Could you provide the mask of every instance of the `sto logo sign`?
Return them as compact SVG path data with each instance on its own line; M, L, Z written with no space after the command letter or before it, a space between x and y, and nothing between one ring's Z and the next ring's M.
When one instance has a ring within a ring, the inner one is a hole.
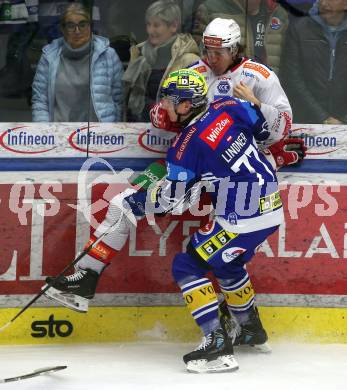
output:
M55 337L56 335L60 337L67 337L71 335L73 331L73 327L72 323L66 320L55 320L53 314L49 316L48 320L38 321L34 321L31 326L32 331L31 336L37 338L42 338L48 335L48 337Z

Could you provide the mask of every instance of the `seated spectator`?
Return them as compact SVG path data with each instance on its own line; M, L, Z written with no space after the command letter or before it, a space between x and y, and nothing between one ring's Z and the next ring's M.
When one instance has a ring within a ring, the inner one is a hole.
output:
M131 48L131 56L129 65L123 77L124 83L127 121L145 122L149 121L149 109L157 100L161 85L169 73L174 70L186 67L199 59L199 50L196 43L190 34L186 34L178 33L181 22L181 14L180 9L174 1L170 0L159 0L150 5L145 14L146 28L148 36L147 40Z
M288 34L284 52L281 72L283 84L293 108L295 123L317 123L336 124L347 123L347 5L347 0L320 0L312 7L307 18L302 18L288 29Z
M122 94L121 80L123 73L123 67L114 49L110 48L108 39L92 34L90 14L81 4L76 3L67 6L61 18L61 26L63 37L56 39L50 44L45 46L37 68L32 88L33 88L32 107L33 121L40 122L56 121L79 122L86 121L115 122L121 120Z
M288 16L286 10L272 0L205 0L198 8L194 19L193 34L195 40L200 43L203 31L209 22L218 17L226 19L232 19L236 21L240 27L242 40L241 43L245 48L245 55L268 65L277 73L279 69L282 46L284 39L284 34L287 28L288 22Z

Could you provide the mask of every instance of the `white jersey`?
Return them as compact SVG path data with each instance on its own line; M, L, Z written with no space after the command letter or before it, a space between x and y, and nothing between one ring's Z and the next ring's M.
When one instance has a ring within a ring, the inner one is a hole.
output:
M242 81L246 85L252 90L255 96L261 103L261 111L268 123L270 135L265 144L270 145L277 141L285 136L290 128L292 119L292 111L287 97L282 87L276 74L266 66L247 58L242 58L240 62L232 68L228 69L223 75L217 76L212 71L207 62L201 60L189 67L202 74L205 78L209 88L207 96L209 103L218 98L228 96L232 96L234 87Z

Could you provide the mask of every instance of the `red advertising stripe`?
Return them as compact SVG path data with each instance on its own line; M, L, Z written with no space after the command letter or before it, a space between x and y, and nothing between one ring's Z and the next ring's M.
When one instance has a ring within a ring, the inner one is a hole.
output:
M347 186L333 189L328 187L289 185L287 189L281 192L286 210L286 222L279 232L270 237L267 243L251 262L248 267L256 292L266 294L330 294L345 295L347 291L347 233L345 211L347 207ZM56 274L75 257L76 223L76 210L68 205L76 204L77 184L64 184L60 191L50 190L61 206L56 214L49 216L49 209L55 205L45 205L44 216L40 219L37 204L33 214L30 204L23 202L23 197L41 199L39 183L34 185L34 193L29 194L29 187L19 195L19 207L29 207L25 213L26 223L21 225L18 220L19 216L10 205L10 194L14 196L11 185L0 185L2 228L0 238L0 294L31 294L37 292L44 282L44 276ZM186 214L182 217L170 216L157 219L158 225L155 229L147 224L146 220L140 222L136 232L132 232L130 242L115 258L111 265L104 273L97 291L101 293L170 293L179 291L171 275L171 263L175 253L183 251L183 242L187 243L188 237L200 226L200 217ZM93 203L105 196L105 190L109 187L102 185L93 186L92 199ZM102 220L105 210L101 210L96 215L98 221ZM108 190L108 197L114 191Z

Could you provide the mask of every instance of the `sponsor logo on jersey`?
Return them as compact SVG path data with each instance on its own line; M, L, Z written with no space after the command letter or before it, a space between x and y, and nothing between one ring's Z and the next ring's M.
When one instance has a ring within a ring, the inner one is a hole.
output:
M194 70L200 73L206 73L207 71L207 70L206 66L199 66L195 68L194 69Z
M286 123L285 128L283 132L284 135L287 135L291 127L292 123L292 119L290 115L286 112L284 112L286 111L282 112L282 114L284 118Z
M219 248L218 248L212 240L210 240L206 242L198 249L202 249L201 250L204 255L203 257L207 260L210 257L216 252L217 252Z
M176 147L177 144L182 136L182 131L181 133L177 134L175 138L174 139L173 144L172 142L172 147Z
M229 99L231 100L226 100L220 103L213 103L212 107L217 110L218 109L224 106L229 106L236 105L240 104L235 100L233 100Z
M193 126L188 132L187 134L183 140L176 154L176 158L180 161L187 146L187 145L195 132L197 131L197 128Z
M9 129L8 129L0 134L0 145L5 149L11 152L18 154L26 154L30 155L46 153L56 148L56 139L54 134L52 134L45 130L41 129L39 131L34 129L29 126L19 126Z
M221 250L232 240L236 238L239 234L225 231L227 230L222 229L215 234L209 237L206 241L202 242L199 246L195 247L197 253L200 255L203 260L208 261L216 252ZM213 229L215 228L213 225ZM200 239L201 241L201 236Z
M271 129L272 134L273 133L279 133L284 136L287 135L292 123L290 115L286 112L283 111L278 113L277 117L273 122Z
M236 213L234 212L230 213L229 214L227 219L228 221L231 225L237 225L238 218Z
M210 112L208 111L198 120L201 122L205 120L209 115L210 117Z
M226 81L222 81L218 84L217 88L219 92L219 93L223 94L227 94L230 90L231 89L230 84Z
M246 249L239 247L231 247L233 248L229 248L222 252L222 258L225 263L228 263L232 261L241 255L245 252L246 252Z
M215 37L209 36L204 36L203 41L204 39L204 46L212 47L216 47L218 48L222 47L222 38Z
M279 192L278 191L276 192L271 194L265 197L260 198L259 201L259 209L261 214L275 210L281 207L282 203Z
M251 69L261 74L264 78L268 78L270 75L269 69L268 71L263 65L254 63L245 63L243 66L244 68Z
M216 118L199 136L202 140L206 143L214 150L216 149L222 139L223 139L224 135L234 122L228 113L224 112Z
M251 78L256 80L259 81L259 78L254 74L245 70L243 70L241 74L241 76L243 76Z
M228 163L236 156L237 156L246 144L247 143L247 139L246 135L242 132L241 132L234 142L231 143L228 147L221 155L224 160Z
M279 30L282 26L281 20L277 17L272 17L271 20L270 25L271 29L275 30Z

